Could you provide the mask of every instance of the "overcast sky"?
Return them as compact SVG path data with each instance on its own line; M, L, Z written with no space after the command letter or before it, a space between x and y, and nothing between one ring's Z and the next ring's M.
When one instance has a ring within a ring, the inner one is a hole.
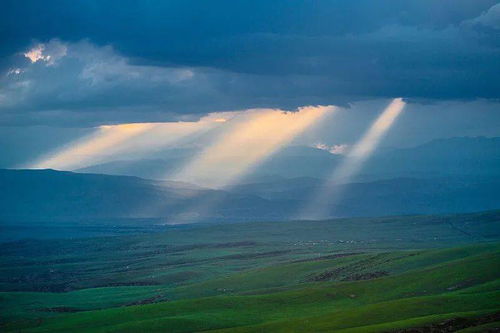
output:
M409 104L382 145L403 146L416 144L438 137L481 135L500 136L500 3L495 0L422 0L238 1L192 1L64 0L42 1L5 0L0 3L0 139L1 151L0 166L12 166L83 135L96 126L135 122L195 121L211 112L234 111L255 108L276 108L290 110L309 105L333 105L342 107L342 111L298 139L297 143L323 142L328 145L353 143L391 98L402 97Z

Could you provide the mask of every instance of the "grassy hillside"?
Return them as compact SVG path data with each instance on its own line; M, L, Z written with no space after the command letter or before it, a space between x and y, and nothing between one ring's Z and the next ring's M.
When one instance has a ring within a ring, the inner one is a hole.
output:
M321 221L180 226L168 228L161 232L81 239L27 240L5 243L0 248L0 327L2 331L66 332L70 329L79 332L187 332L213 330L250 332L254 331L313 332L323 331L382 332L395 328L420 327L461 322L461 328L489 325L499 320L496 316L500 285L500 245L498 241L498 212L465 215L398 217Z
M0 247L0 291L30 291L61 292L94 287L178 285L200 282L234 272L295 261L348 253L388 252L400 249L418 249L448 247L493 240L500 238L500 213L495 211L485 213L443 216L422 216L344 219L328 221L286 222L259 222L239 224L201 225L169 227L160 232L114 237L102 237L82 239L28 240L12 242Z
M8 325L7 329L26 325L26 332L65 332L69 329L78 332L164 332L189 332L217 329L240 332L270 331L297 332L314 332L356 328L355 332L376 332L391 328L426 325L446 318L482 316L500 311L498 303L499 289L500 245L484 245L440 251L424 251L419 254L393 252L392 257L401 264L387 260L366 270L416 265L422 267L399 273L389 272L387 276L362 280L356 269L344 269L346 280L330 282L317 282L299 281L287 290L261 290L279 276L268 275L274 269L279 270L282 277L294 278L299 265L306 273L312 262L306 262L247 272L227 278L236 280L241 287L228 295L161 302L155 304L121 307L97 311L88 311L62 315L33 322L26 322ZM309 276L314 276L344 267L352 267L352 263L361 261L343 258L320 260ZM227 284L219 280L210 282L201 289L208 290ZM102 290L92 290L97 295L102 295Z

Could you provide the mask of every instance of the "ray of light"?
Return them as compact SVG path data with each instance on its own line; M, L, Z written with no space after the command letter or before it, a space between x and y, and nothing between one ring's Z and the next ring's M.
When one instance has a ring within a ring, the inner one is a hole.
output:
M237 122L230 130L219 137L213 144L209 146L177 172L166 178L170 179L191 182L210 187L217 188L226 187L230 185L258 164L289 142L295 137L317 121L328 112L335 108L328 106L319 106L317 107L304 107L295 112L285 112L278 110L257 110L253 112L249 112L244 121Z
M98 163L102 163L117 158L123 159L127 155L134 155L134 158L152 153L159 149L176 143L195 134L199 135L223 123L221 114L207 116L195 122L142 123L137 123L100 126L91 134L66 145L63 149L53 152L27 167L32 168L51 168L65 170L72 170Z
M169 179L198 183L202 185L217 188L228 188L260 163L291 141L295 137L318 122L321 118L335 110L333 106L320 106L316 107L304 107L295 112L285 112L281 110L258 110L246 111L233 119L231 126L203 151L176 173L170 175ZM224 213L219 211L215 212L213 208L223 205L228 198L214 193L214 195L209 195L184 209L179 213L169 218L169 223L176 224L191 223L210 216L216 213L216 218L224 218ZM152 211L160 209L162 207L154 207Z
M319 219L329 217L330 210L338 201L340 194L340 189L338 185L342 183L347 183L360 171L364 164L377 147L383 137L389 130L403 110L405 105L404 101L400 98L396 98L390 103L370 127L368 130L347 155L343 161L334 171L325 184L310 200L307 205L303 208L299 214L299 218L304 219Z
M138 124L127 124L99 126L94 133L71 143L61 150L50 154L30 166L32 168L50 168L66 170L71 170L76 168L85 166L96 160L96 155L103 152L109 154L118 149L118 145L131 138L144 132L154 126L153 124L136 123Z

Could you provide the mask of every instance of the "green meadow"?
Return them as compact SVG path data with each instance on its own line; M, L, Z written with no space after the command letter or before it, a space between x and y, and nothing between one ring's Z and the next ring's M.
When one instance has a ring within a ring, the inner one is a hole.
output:
M483 332L500 326L500 245L498 235L500 216L498 212L443 216L416 216L323 221L261 222L239 224L180 226L161 232L109 237L63 240L25 240L3 244L1 252L0 297L1 330L7 332L275 332L391 332L409 328L432 329L445 328L453 332Z

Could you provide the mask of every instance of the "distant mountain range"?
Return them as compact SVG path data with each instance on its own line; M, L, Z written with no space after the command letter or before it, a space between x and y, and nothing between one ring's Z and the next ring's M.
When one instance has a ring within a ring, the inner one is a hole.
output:
M55 219L59 221L78 219L99 218L131 218L158 217L182 219L183 214L189 214L196 218L206 209L203 205L224 202L224 206L215 212L210 212L211 215L219 215L221 219L242 216L243 220L252 217L252 210L258 211L261 216L271 216L275 210L270 201L251 195L239 195L222 191L203 189L189 184L173 182L162 182L142 179L137 177L74 173L51 170L12 170L0 169L0 218L5 221L12 219L48 221Z
M365 176L376 178L415 177L423 178L436 177L487 177L500 176L500 137L490 138L481 137L469 138L463 137L461 138L439 139L411 148L390 150L374 156L364 167Z
M330 199L330 216L336 217L397 215L447 213L458 212L470 212L500 208L500 179L496 179L465 177L449 177L424 179L410 178L397 178L370 182L342 184L338 186L338 192L342 194L336 200ZM300 209L325 183L315 178L297 178L295 179L283 179L272 182L265 182L239 185L231 189L236 193L244 195L255 195L274 202L286 202Z
M80 173L50 170L0 170L0 220L4 223L15 221L45 221L51 223L77 220L82 223L90 219L103 219L112 224L116 219L139 218L147 220L140 223L173 223L219 221L278 220L296 218L299 211L324 184L322 177L327 177L343 158L318 149L306 147L289 147L266 161L240 183L224 190L211 190L187 183L146 179L134 176L106 175L111 174L139 175L152 179L161 174L165 176L167 168L176 168L192 155L192 151L179 149L173 152L168 160L115 161L80 170L105 174ZM342 194L336 201L331 201L329 216L334 217L394 215L401 214L433 214L470 212L500 208L500 138L456 138L434 141L414 148L385 150L375 155L367 163L362 174L339 187Z
M425 144L405 149L388 149L380 151L368 160L361 173L354 179L349 181L371 181L403 177L420 178L453 177L461 176L474 177L487 177L500 176L500 138L473 137L475 138L456 138L435 140ZM239 182L246 183L272 181L282 178L298 178L302 177L327 178L345 156L332 154L326 151L310 147L295 146L286 148L275 154L258 166ZM193 156L196 151L191 149L174 149L160 153L161 158L120 161L113 161L76 170L77 172L135 176L152 179L164 179L171 171L179 168Z
M35 222L71 224L75 223L86 224L104 223L108 224L137 223L155 224L163 223L214 222L233 222L259 220L282 220L295 218L298 211L323 184L319 179L309 178L285 179L236 186L231 191L209 190L182 183L152 181L135 177L86 174L48 170L0 170L0 223L7 225ZM450 177L429 179L401 178L343 185L341 199L331 204L330 216L343 217L473 212L500 208L500 178L480 179L468 177ZM136 221L126 219L141 219Z
M240 181L244 182L261 181L267 179L276 179L276 177L294 178L295 177L318 175L318 170L321 170L322 174L334 167L342 158L338 155L334 155L326 151L310 147L298 146L291 146L283 149L269 158L259 165L249 174ZM76 172L134 176L151 179L165 179L172 172L179 169L193 158L198 151L191 149L169 149L155 155L162 158L151 159L121 160L112 161L75 170Z

